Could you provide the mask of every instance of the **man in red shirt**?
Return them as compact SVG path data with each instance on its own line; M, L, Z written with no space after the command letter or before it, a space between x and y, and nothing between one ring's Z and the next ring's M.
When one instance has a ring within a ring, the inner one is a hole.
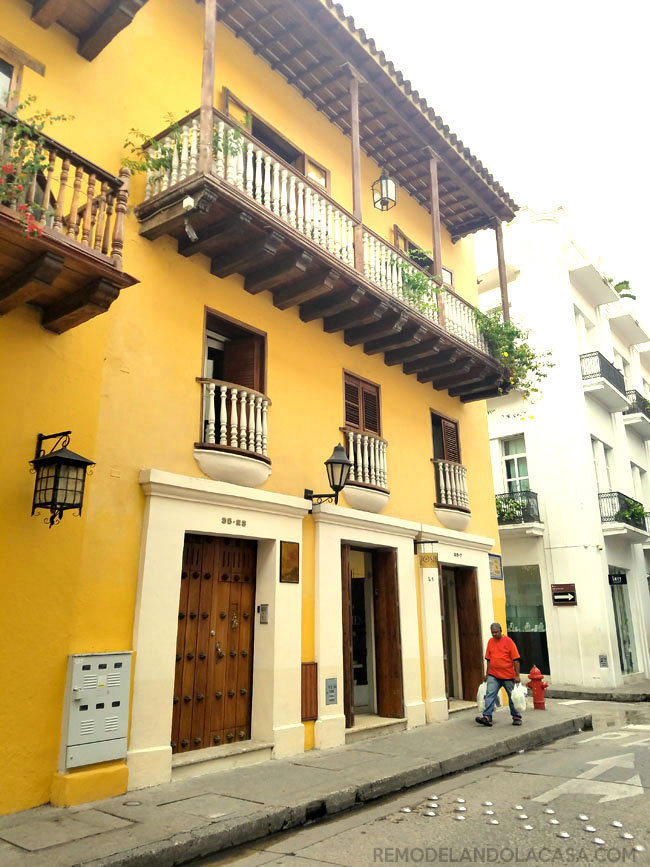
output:
M502 634L502 628L500 624L495 622L490 627L492 636L488 641L485 657L487 661L485 680L487 684L484 713L476 718L476 722L485 726L492 726L492 713L500 688L504 687L508 695L512 724L517 726L522 724L522 717L515 709L512 702L511 695L515 683L520 683L520 657L516 646L513 640Z

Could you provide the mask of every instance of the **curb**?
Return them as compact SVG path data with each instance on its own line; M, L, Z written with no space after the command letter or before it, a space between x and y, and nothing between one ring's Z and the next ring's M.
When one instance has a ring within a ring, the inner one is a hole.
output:
M602 692L596 693L584 690L576 689L565 689L549 687L546 693L546 698L559 699L570 699L600 701L607 701L631 703L646 701L650 701L650 693L640 693Z
M591 713L555 723L536 730L519 732L503 741L459 753L439 761L423 761L420 765L371 781L302 799L289 806L268 806L246 816L235 817L214 823L102 859L83 862L79 867L172 867L210 856L313 821L340 813L381 797L398 793L402 790L461 772L514 754L521 750L534 748L592 727Z

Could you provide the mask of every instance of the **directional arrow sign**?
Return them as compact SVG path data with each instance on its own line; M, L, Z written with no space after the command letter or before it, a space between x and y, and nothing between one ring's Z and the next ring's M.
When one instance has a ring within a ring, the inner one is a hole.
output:
M580 774L577 778L567 780L545 793L538 796L532 800L547 804L561 795L570 794L579 794L600 795L599 803L606 802L643 794L644 791L639 774L635 774L624 782L610 782L593 779L615 767L620 767L628 769L634 769L634 753L628 753L590 761L585 763L592 766Z
M568 605L577 605L577 598L575 588L575 584L552 584L551 587L553 604L557 606Z

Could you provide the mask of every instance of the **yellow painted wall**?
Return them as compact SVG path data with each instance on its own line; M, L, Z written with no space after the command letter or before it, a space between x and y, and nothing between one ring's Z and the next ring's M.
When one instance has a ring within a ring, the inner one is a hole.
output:
M144 499L137 482L140 469L148 466L197 477L200 473L191 453L200 429L200 386L204 313L207 306L268 333L269 452L274 468L265 489L300 496L304 488L325 489L324 461L339 438L343 420L342 369L381 383L383 434L389 443L388 462L391 498L383 514L435 524L430 408L459 419L463 463L467 466L472 519L467 531L497 538L484 403L464 405L356 348L346 347L341 334L325 335L320 322L302 323L296 310L276 310L268 293L253 297L242 290L242 278L214 279L206 257L182 258L168 237L152 243L140 238L136 218L130 213L126 222L125 268L141 282L125 291L109 312L59 337L41 329L37 313L23 306L0 319L0 363L10 374L0 383L1 406L11 408L4 418L1 547L4 694L21 698L0 703L0 727L5 745L4 783L0 793L0 813L42 804L62 788L56 772L67 653L130 649ZM130 126L157 133L169 111L178 118L199 106L203 7L164 0L146 4L133 21L91 64L76 55L76 39L56 25L45 31L30 21L31 6L24 0L4 0L2 36L47 65L45 78L25 69L22 94L37 94L37 107L74 115L74 119L57 125L51 135L115 174L123 157L122 144ZM225 86L332 172L332 196L351 209L350 142L240 41L218 27L216 94ZM83 518L67 515L52 531L29 515L34 481L27 471L37 433L72 428L72 448L98 462L88 482ZM363 221L392 241L392 225L397 222L415 242L430 247L430 216L401 190L397 207L385 215L372 208L370 186L379 173L377 165L363 156ZM303 660L313 659L313 525L306 520L303 544ZM444 233L443 262L455 271L457 290L474 299L475 281L471 238L453 245ZM107 775L98 773L94 790L92 770L82 778L84 797L105 796ZM133 178L131 206L143 200L143 178ZM313 733L308 725L305 744L310 747Z

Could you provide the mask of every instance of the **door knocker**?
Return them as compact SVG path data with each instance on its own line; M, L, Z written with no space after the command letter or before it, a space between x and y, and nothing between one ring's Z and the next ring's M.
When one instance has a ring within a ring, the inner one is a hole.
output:
M231 630L236 630L238 626L238 618L236 612L232 614L231 626Z

